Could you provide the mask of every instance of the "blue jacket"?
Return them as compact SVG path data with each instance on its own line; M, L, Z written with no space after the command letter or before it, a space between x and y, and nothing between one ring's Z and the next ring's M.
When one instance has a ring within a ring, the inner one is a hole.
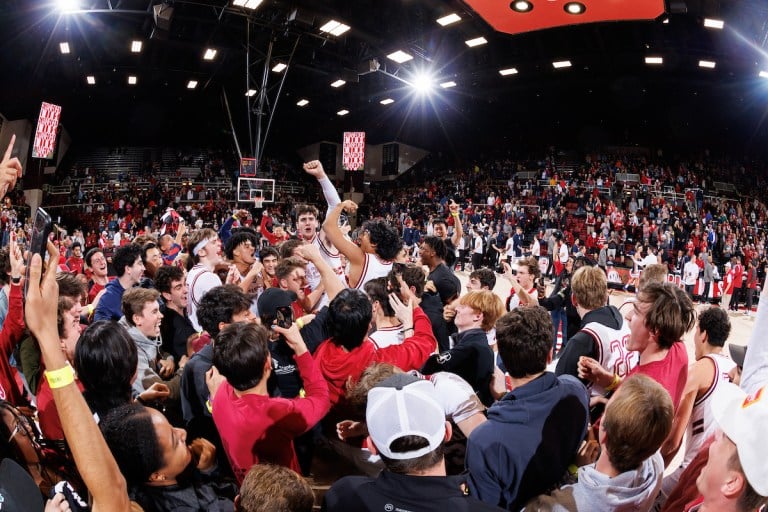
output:
M509 510L520 510L528 500L548 491L561 480L586 434L589 416L589 401L587 389L575 377L568 375L557 377L551 372L546 373L509 393L488 410L488 421L476 428L468 439L466 453L466 467L470 473L469 483L472 495L489 504L498 505Z
M106 285L104 294L99 301L94 313L94 317L93 321L108 320L118 321L123 315L121 307L122 296L125 291L118 279L114 279Z

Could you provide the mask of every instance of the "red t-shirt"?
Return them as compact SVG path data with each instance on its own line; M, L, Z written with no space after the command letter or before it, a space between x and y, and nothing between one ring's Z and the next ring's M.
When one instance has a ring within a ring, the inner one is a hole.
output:
M38 389L37 398L38 416L41 431L46 439L55 440L65 439L63 430L51 389L46 378L42 377ZM76 379L75 382L81 392L85 389L80 381Z
M652 378L662 385L669 393L672 399L675 410L677 410L687 380L688 368L688 357L686 349L682 341L674 342L664 359L636 366L627 374L629 376L639 373L644 374Z

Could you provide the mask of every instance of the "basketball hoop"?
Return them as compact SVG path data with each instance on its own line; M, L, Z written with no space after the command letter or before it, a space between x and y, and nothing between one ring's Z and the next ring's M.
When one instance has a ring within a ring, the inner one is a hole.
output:
M262 209L263 207L263 199L265 198L258 196L260 197L255 197L254 200L255 208L258 209Z

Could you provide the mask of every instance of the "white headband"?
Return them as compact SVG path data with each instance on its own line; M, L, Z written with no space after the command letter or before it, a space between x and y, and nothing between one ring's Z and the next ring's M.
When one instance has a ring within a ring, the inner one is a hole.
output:
M210 237L202 240L194 247L192 252L194 256L197 256L199 251L205 247L209 242L216 240L216 238L214 237Z

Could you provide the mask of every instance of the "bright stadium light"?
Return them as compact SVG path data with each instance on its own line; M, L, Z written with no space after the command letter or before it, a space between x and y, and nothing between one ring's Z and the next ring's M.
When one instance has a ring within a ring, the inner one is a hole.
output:
M434 80L429 74L425 73L418 73L414 78L412 82L412 86L418 93L425 94L429 93L432 89L434 84Z
M63 12L69 12L76 11L80 9L79 0L58 0L57 5L58 9Z

